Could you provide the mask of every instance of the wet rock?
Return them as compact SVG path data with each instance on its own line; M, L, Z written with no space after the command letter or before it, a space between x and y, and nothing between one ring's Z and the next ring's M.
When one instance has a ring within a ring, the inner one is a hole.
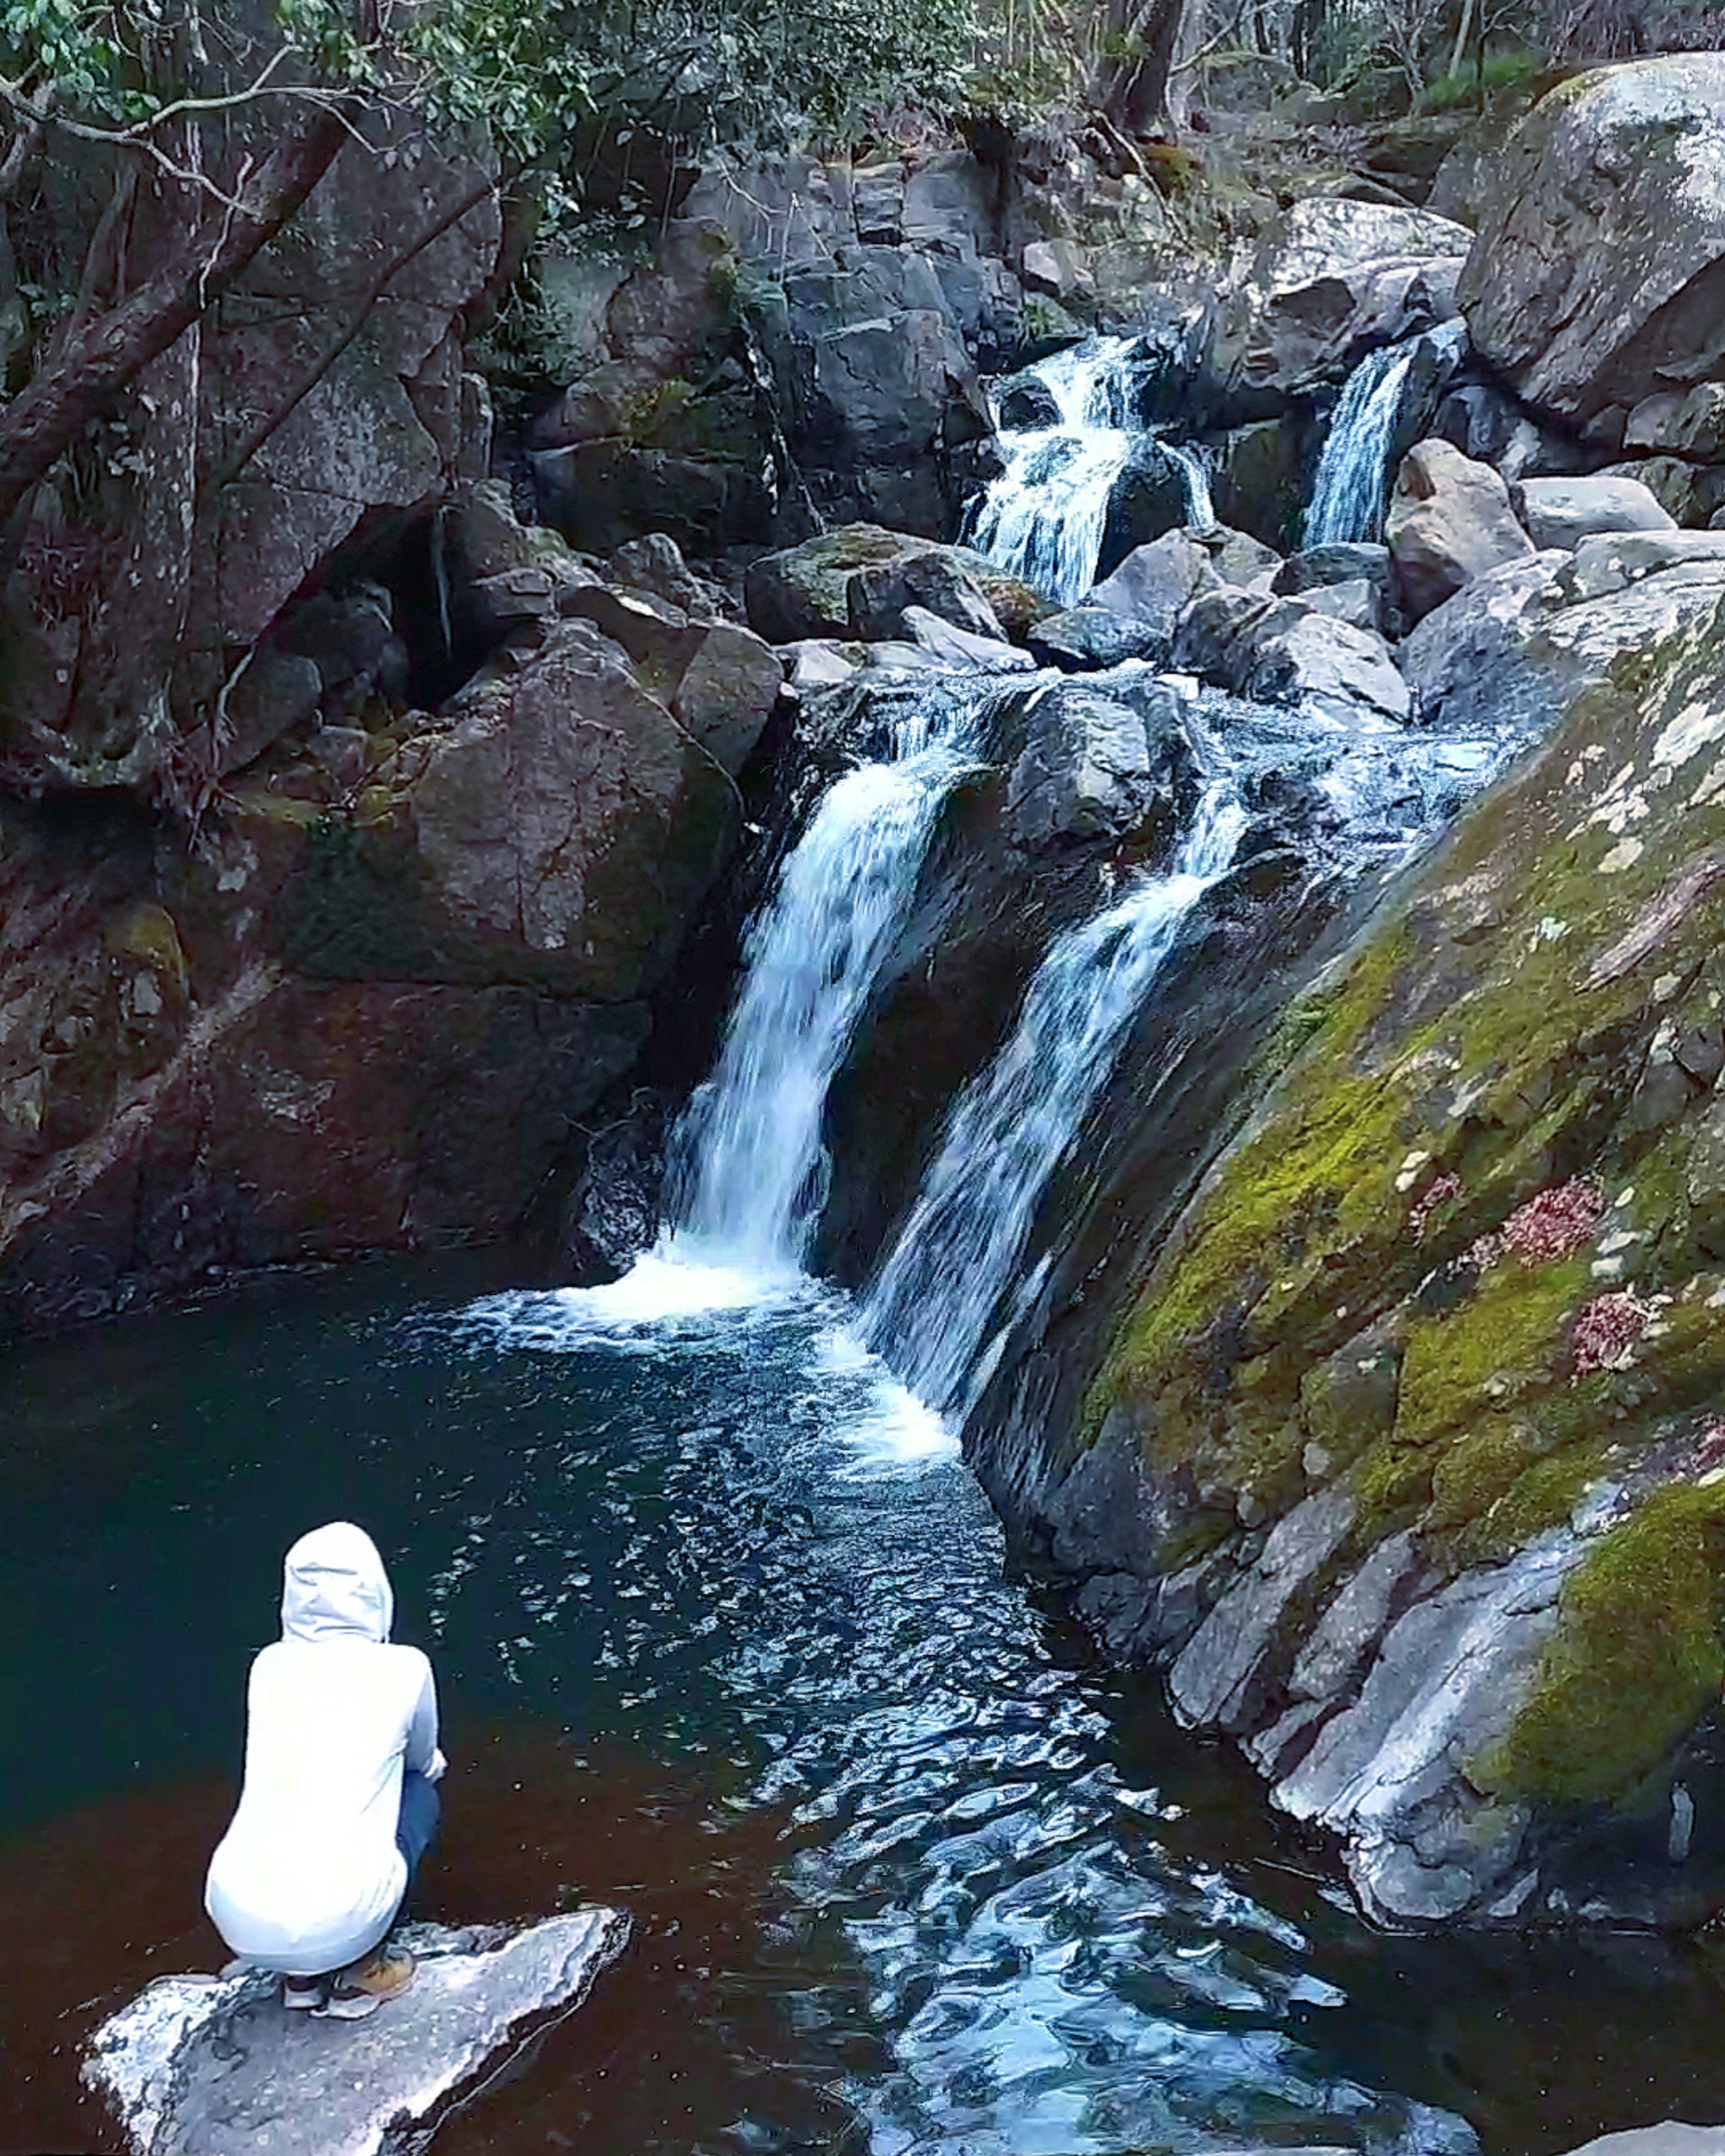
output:
M1430 439L1410 451L1400 466L1386 519L1386 540L1395 568L1399 589L1416 620L1450 598L1472 578L1534 550L1511 506L1507 484L1491 468L1465 458L1448 444Z
M1007 798L1008 828L1014 843L1030 851L1060 843L1088 843L1122 835L1142 824L1156 799L1169 806L1177 743L1182 739L1182 701L1173 690L1158 690L1135 705L1119 701L1086 682L1068 679L1032 690L1022 707L1025 745L1010 775Z
M958 671L969 670L1006 674L1034 671L1037 663L1029 653L1005 642L1002 637L978 634L958 626L922 608L913 605L903 609L901 627L916 647L935 662Z
M1192 512L1191 485L1186 470L1152 438L1139 441L1111 492L1096 566L1104 580L1137 549L1189 524Z
M1363 706L1399 721L1407 719L1410 707L1409 690L1381 635L1332 616L1306 599L1276 598L1224 586L1200 596L1189 610L1176 640L1175 662L1230 692L1269 703L1307 703L1339 712Z
M674 539L657 531L629 542L612 553L605 566L607 576L615 583L649 593L680 608L691 617L716 618L730 612L730 601L721 588L691 569Z
M418 2146L449 2109L521 2052L550 2020L574 2013L628 1941L629 1920L614 1911L593 1907L516 1930L417 1928L404 1937L420 1964L413 1989L360 2024L330 2021L280 2006L278 1981L259 1975L161 1978L95 2032L84 2073L121 2115L134 2156L249 2156L267 2147L272 2156L378 2156L398 2147Z
M997 642L1004 641L1004 630L976 579L950 554L932 550L860 567L850 577L847 595L852 634L861 639L890 639L903 633L906 608L915 607L973 635Z
M1557 1620L1558 1592L1581 1553L1573 1535L1550 1537L1504 1568L1464 1575L1409 1611L1385 1637L1356 1702L1329 1721L1301 1763L1274 1791L1274 1801L1297 1818L1320 1820L1347 1836L1349 1874L1369 1912L1393 1919L1440 1920L1493 1895L1507 1880L1520 1852L1522 1821L1459 1780L1457 1764L1480 1758L1507 1729Z
M1356 1508L1353 1494L1344 1488L1332 1488L1307 1499L1276 1524L1255 1563L1222 1596L1172 1666L1168 1687L1178 1712L1189 1723L1238 1731L1250 1727L1261 1714L1266 1663L1276 1648L1281 1621L1295 1596L1335 1554L1353 1522Z
M1725 562L1725 532L1654 531L1620 536L1600 535L1584 539L1576 548L1574 561L1558 571L1558 587L1567 598L1583 602L1624 590L1648 577L1681 574L1687 579L1707 582L1717 577Z
M1536 548L1574 549L1583 539L1594 534L1673 529L1675 522L1647 488L1633 479L1600 477L1528 479L1513 490L1513 505Z
M1402 1592L1420 1568L1420 1556L1414 1534L1408 1531L1386 1538L1342 1585L1296 1657L1288 1686L1295 1699L1327 1702L1349 1684L1385 1631Z
M1236 398L1285 398L1340 378L1368 346L1399 341L1453 316L1455 282L1473 236L1464 228L1421 211L1343 199L1315 198L1296 203L1264 239L1228 306L1216 353L1216 367Z
M1366 580L1388 598L1391 579L1390 559L1387 547L1367 542L1336 542L1301 551L1289 557L1277 572L1271 588L1280 595L1302 596L1330 585Z
M1569 558L1559 552L1549 551L1511 561L1476 578L1419 622L1401 646L1400 664L1420 717L1450 724L1489 723L1518 713L1531 726L1548 713L1557 690L1558 662L1536 644L1539 625L1562 603L1558 577Z
M780 647L779 657L786 665L785 687L798 696L840 685L853 676L863 661L862 646L831 639L803 639Z
M1704 2126L1666 2120L1656 2125L1624 2130L1599 2136L1572 2152L1570 2156L1721 2156L1725 2150L1725 2126Z
M1699 382L1686 392L1666 391L1647 398L1632 409L1624 429L1623 442L1625 448L1656 450L1699 459L1717 456L1725 446L1725 382Z
M1111 613L1171 646L1180 620L1198 593L1217 581L1209 551L1190 531L1171 531L1128 554L1110 577L1096 585L1086 604Z
M1516 131L1497 161L1458 295L1476 346L1527 402L1615 449L1638 406L1722 379L1717 327L1725 303L1725 56L1680 54L1596 70L1551 91ZM1719 407L1704 396L1679 427L1690 449L1710 456L1725 449ZM1644 421L1640 433L1649 441L1661 430Z
M1317 613L1373 635L1381 633L1384 619L1381 589L1373 582L1362 578L1315 587L1305 595L1308 604Z
M1159 665L1168 659L1173 632L1153 619L1135 619L1106 605L1091 602L1047 618L1029 632L1027 648L1037 661L1067 671L1107 669L1134 658Z
M1248 590L1269 592L1282 565L1282 557L1275 548L1249 533L1218 523L1192 534L1208 555L1213 572L1222 583Z
M987 600L998 622L1012 633L1053 610L978 553L870 524L852 524L788 549L757 558L745 573L745 600L750 624L770 643L784 644L809 638L848 638L851 634L850 584L863 572L892 572L901 565L931 555L942 557L955 573L973 582Z

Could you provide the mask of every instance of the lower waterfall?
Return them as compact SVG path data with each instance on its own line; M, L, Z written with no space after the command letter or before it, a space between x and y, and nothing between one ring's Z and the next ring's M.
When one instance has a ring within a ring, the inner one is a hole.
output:
M993 691L987 685L970 696L916 697L892 726L888 757L847 771L827 793L787 860L774 897L747 935L743 983L712 1077L696 1092L672 1138L675 1238L687 1251L758 1275L794 1275L801 1270L824 1203L822 1123L827 1094L913 892L927 846L951 785L963 769L978 708Z
M1229 866L1246 821L1232 776L1212 750L1213 773L1173 868L1165 878L1145 878L1112 906L1058 939L1043 958L1008 1044L961 1096L911 1214L874 1281L863 1315L864 1336L923 1401L961 1418L987 1347L991 1322L1008 1293L1040 1200L1108 1071L1122 1034L1139 1009L1194 906Z

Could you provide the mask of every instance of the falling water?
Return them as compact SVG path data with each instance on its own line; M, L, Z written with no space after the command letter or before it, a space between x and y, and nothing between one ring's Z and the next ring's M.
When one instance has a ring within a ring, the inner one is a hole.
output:
M1029 988L1014 1035L960 1098L911 1214L871 1288L864 1315L865 1337L922 1399L943 1410L962 1409L986 1340L990 1320L1012 1281L1042 1195L1110 1070L1123 1035L1201 896L1228 869L1247 819L1230 778L1213 776L1171 875L1142 880L1113 906L1061 937L1048 952Z
M1139 339L1115 337L1070 347L1027 369L1016 380L1038 382L1051 398L1057 415L1053 426L1001 431L1000 445L1007 468L991 484L973 519L970 542L1002 567L1064 605L1077 603L1094 583L1113 489L1134 455L1151 436L1134 416L1135 393L1152 358ZM1206 475L1194 454L1165 443L1161 446L1186 475L1189 489L1188 522L1201 526L1214 521Z
M1301 531L1303 546L1376 541L1380 534L1389 480L1389 454L1415 362L1424 351L1440 362L1458 357L1466 332L1458 322L1369 353L1356 365L1345 384L1324 440Z
M825 796L785 865L775 896L747 937L744 981L712 1078L696 1092L672 1141L681 1196L675 1240L693 1245L701 1255L752 1274L785 1276L799 1271L825 1197L821 1127L826 1095L907 907L942 803L966 763L973 726L996 685L979 681L965 691L929 692L894 724L889 760L863 764L844 775Z
M1186 479L1188 495L1187 525L1198 528L1207 527L1216 521L1208 472L1198 449L1175 443L1163 438L1158 444L1163 454L1177 465Z

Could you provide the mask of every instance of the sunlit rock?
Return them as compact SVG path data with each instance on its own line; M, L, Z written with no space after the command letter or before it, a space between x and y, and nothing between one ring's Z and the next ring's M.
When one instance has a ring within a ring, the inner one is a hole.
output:
M224 1979L189 1975L159 1979L95 2032L84 2077L115 2107L135 2156L363 2156L420 2147L424 2132L487 2071L494 2076L552 2018L572 2014L629 1938L629 1920L616 1911L593 1907L511 1933L501 1928L418 1928L404 1938L419 1961L413 1989L359 2023L285 2010L274 1979L255 1972Z

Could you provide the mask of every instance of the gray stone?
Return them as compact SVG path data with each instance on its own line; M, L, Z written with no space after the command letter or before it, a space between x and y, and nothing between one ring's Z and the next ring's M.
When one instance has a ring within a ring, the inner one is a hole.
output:
M1400 647L1400 663L1421 722L1459 726L1497 723L1500 716L1517 713L1531 726L1548 716L1554 690L1553 656L1534 650L1538 629L1562 602L1557 578L1569 558L1560 552L1548 551L1506 563L1477 578L1419 622Z
M1577 1538L1566 1532L1543 1537L1505 1567L1468 1572L1409 1610L1388 1632L1356 1702L1329 1720L1299 1766L1275 1789L1274 1801L1297 1818L1320 1821L1343 1837L1349 1873L1369 1913L1389 1921L1441 1919L1500 1892L1521 1846L1521 1816L1491 1804L1463 1779L1463 1770L1505 1732L1532 1681L1556 1618L1561 1586L1582 1553Z
M1085 249L1065 239L1034 241L1024 248L1020 267L1021 281L1028 291L1041 294L1065 305L1076 295L1092 287L1092 280Z
M1271 588L1278 595L1304 596L1327 586L1363 580L1371 583L1387 597L1392 579L1388 547L1368 542L1333 542L1295 552L1280 567Z
M1571 2153L1571 2156L1725 2156L1725 2125L1702 2126L1667 2120L1651 2126L1623 2130L1595 2138Z
M1283 565L1283 558L1276 549L1250 534L1219 523L1192 532L1209 557L1212 571L1223 583L1253 591L1270 592Z
M750 625L773 644L784 644L810 638L849 638L851 634L850 586L860 572L889 568L925 555L942 555L978 588L995 615L997 625L1014 626L1031 595L983 557L964 547L942 547L940 542L869 523L855 523L819 536L794 547L759 557L749 564L744 580L744 598ZM1041 604L1035 608L1036 618L1054 609Z
M1275 1648L1280 1622L1294 1597L1334 1555L1352 1525L1356 1507L1352 1492L1338 1486L1309 1497L1277 1523L1254 1566L1221 1597L1173 1665L1168 1684L1176 1710L1189 1723L1239 1731L1250 1727L1261 1714L1264 1665Z
M1574 563L1559 572L1558 583L1565 598L1579 602L1604 597L1650 577L1680 572L1709 580L1725 572L1725 532L1664 531L1622 535L1602 535L1584 539L1575 550Z
M1324 1702L1332 1698L1351 1681L1387 1627L1399 1593L1419 1566L1420 1556L1411 1530L1389 1537L1374 1549L1363 1564L1343 1584L1301 1651L1290 1679L1290 1691L1296 1698Z
M1209 552L1191 532L1176 530L1132 551L1108 578L1094 587L1087 603L1119 615L1172 642L1179 620L1195 596L1217 582Z
M999 643L1005 640L1003 628L975 578L950 553L933 549L859 568L849 580L848 598L850 631L859 638L875 640L900 637L905 630L906 608L916 607L978 637Z
M1031 691L1024 706L1025 744L1008 783L1008 829L1014 844L1031 851L1060 841L1084 843L1125 834L1142 823L1157 792L1158 774L1153 763L1143 712L1077 680L1061 680Z
M1685 1194L1688 1204L1692 1229L1700 1249L1712 1256L1725 1252L1725 1100L1716 1099L1708 1107L1692 1141L1686 1165Z
M720 588L690 569L675 541L665 533L655 532L631 541L614 551L604 566L610 581L652 595L677 607L692 617L717 617L729 611L729 603Z
M1004 674L1035 670L1036 662L1029 652L1018 649L1000 637L973 632L917 605L904 608L901 627L915 644L935 660L954 670Z
M1258 701L1281 704L1309 703L1340 714L1363 707L1398 721L1406 721L1411 709L1409 691L1383 639L1376 632L1330 616L1305 598L1273 598L1224 585L1202 595L1189 611L1175 643L1175 662L1226 690Z
M779 647L780 657L787 667L785 686L797 696L839 685L855 675L862 661L861 646L830 639L803 639Z
M1623 435L1625 447L1659 450L1693 457L1717 456L1725 447L1725 383L1711 382L1697 383L1686 392L1663 391L1642 400L1630 413Z
M1483 572L1535 550L1512 510L1506 482L1492 468L1465 457L1449 444L1431 438L1412 449L1401 465L1386 519L1386 539L1404 603L1416 619L1432 611Z
M1725 54L1692 52L1596 69L1550 92L1512 135L1481 196L1479 228L1458 292L1475 346L1530 403L1615 447L1626 418L1650 400L1720 380L1720 330L1725 267ZM1709 457L1725 449L1718 408L1709 399L1705 425L1686 444Z
M1632 478L1601 476L1527 479L1515 489L1514 505L1536 548L1574 549L1586 536L1596 534L1673 529L1675 522L1647 487Z
M547 2025L575 2012L628 1941L628 1918L595 1907L511 1932L500 1928L452 1932L425 1926L404 1935L419 1962L413 1989L362 2022L331 2021L281 2007L277 1980L260 1974L162 1977L94 2033L84 2074L121 2117L134 2156L385 2156L386 2151L422 2147L440 2118Z
M1305 594L1307 603L1317 613L1374 636L1380 634L1383 623L1382 592L1377 585L1365 578L1316 586Z
M1271 1724L1243 1740L1242 1750L1266 1779L1275 1782L1287 1774L1310 1746L1329 1711L1327 1702L1303 1699L1295 1702Z
M1109 668L1133 659L1159 665L1167 660L1172 645L1171 629L1155 620L1137 620L1105 605L1090 602L1048 618L1029 631L1027 639L1029 652L1039 661L1068 672Z

